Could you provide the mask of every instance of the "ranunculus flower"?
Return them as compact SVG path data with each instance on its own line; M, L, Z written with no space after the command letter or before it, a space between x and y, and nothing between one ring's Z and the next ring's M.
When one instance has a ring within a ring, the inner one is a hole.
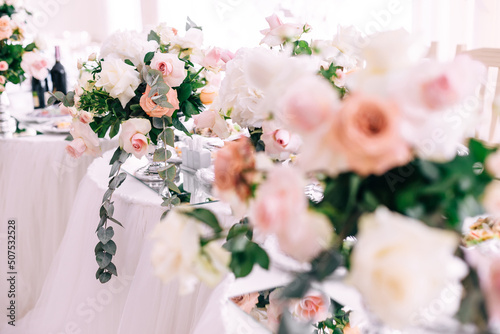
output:
M86 153L92 156L101 156L101 149L99 144L99 140L97 134L93 131L89 125L81 122L77 119L74 119L71 126L70 132L74 140L66 147L66 151L72 156L76 158Z
M93 114L87 111L81 111L79 116L79 120L83 123L88 123L92 122L93 118Z
M287 41L292 41L298 39L302 34L304 29L304 25L295 24L289 23L284 24L279 17L275 14L266 18L266 20L269 24L269 28L261 31L264 36L260 44L266 44L272 47L277 46Z
M413 325L414 318L420 310L430 306L450 284L457 284L467 275L467 267L460 259L454 256L460 238L453 232L429 227L422 222L390 211L384 207L380 207L373 213L364 215L360 218L358 240L351 256L351 266L348 282L354 286L361 294L369 310L387 325L396 329L401 329L408 325Z
M142 96L140 100L140 105L143 110L151 117L155 117L170 116L175 112L175 110L179 109L179 103L176 90L171 88L166 95L168 101L174 108L166 108L156 104L153 100L149 95L152 88L148 85L146 88L145 92ZM157 92L153 97L158 95Z
M494 179L485 189L483 196L482 204L488 213L492 214L496 216L500 216L500 181Z
M330 299L327 295L316 291L311 291L305 296L301 299L292 301L290 306L292 311L292 315L299 320L305 322L311 322L315 323L323 321L328 318L330 305L331 304Z
M221 70L225 71L226 63L235 57L235 56L232 52L220 48L214 47L207 52L201 63L202 66L211 71L218 72Z
M123 123L121 131L119 138L119 143L120 147L128 153L132 154L139 159L147 153L148 146L148 142L145 136L147 134L151 131L151 124L149 120L141 118L131 118Z
M127 104L135 95L135 91L141 82L140 76L135 67L127 64L123 61L119 59L110 59L102 61L102 70L99 78L95 84L96 87L101 87L114 98L118 98L124 109Z
M176 55L172 54L157 52L151 61L151 68L158 70L162 72L164 81L171 87L177 87L181 85L185 78L187 74L187 72L184 67L184 63Z
M200 93L200 99L203 104L208 105L213 103L215 99L218 95L218 90L216 87L210 86L205 86Z
M212 108L204 111L198 115L193 116L195 126L200 129L206 128L210 128L218 137L224 139L229 137L231 133L230 132L227 121L220 114L217 110Z
M336 119L332 130L336 135L338 142L332 145L339 144L339 150L346 158L350 169L362 175L376 174L380 175L392 168L408 163L412 157L409 145L403 139L400 133L400 116L398 106L393 102L383 100L377 97L360 94L352 94L344 100L342 108L336 115Z
M250 293L243 295L235 297L232 297L231 300L233 302L245 312L249 314L256 305L258 303L259 293L257 292L252 292L254 293Z
M250 198L252 190L252 178L255 166L255 151L248 138L243 137L235 141L224 144L226 145L216 153L216 158L214 164L214 171L215 177L214 184L214 188L216 195L226 202L230 204L236 216L240 216L244 214L248 199Z
M291 153L297 153L302 142L300 138L297 134L292 133L281 127L279 127L276 121L264 121L262 128L263 132L261 139L265 145L265 151L268 156L274 159L285 160L289 157Z
M13 35L13 31L11 27L11 21L9 17L10 16L5 15L0 18L0 40L6 39Z
M227 269L225 269L229 262L230 255L219 246L212 242L201 249L200 241L202 227L200 223L195 219L189 217L182 213L183 208L174 208L168 213L167 217L154 228L151 236L155 242L154 242L151 256L155 274L160 277L163 282L168 283L173 279L177 277L180 284L180 294L186 294L191 293L194 289L196 283L200 280L213 286L218 283Z
M21 64L22 69L28 74L35 78L39 80L43 80L47 77L49 72L48 69L48 63L46 59L38 52L28 52L23 55L23 58Z
M8 63L5 61L0 61L0 71L6 71L9 67Z

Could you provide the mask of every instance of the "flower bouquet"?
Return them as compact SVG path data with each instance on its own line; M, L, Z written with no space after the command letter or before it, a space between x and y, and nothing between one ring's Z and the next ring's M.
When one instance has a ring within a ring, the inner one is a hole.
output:
M98 139L108 135L111 139L119 134L119 145L110 162L111 167L109 187L103 197L99 223L96 231L99 241L95 249L96 260L99 266L96 277L102 283L108 282L112 275L118 274L111 258L116 254L116 244L111 240L114 234L113 227L107 225L111 222L121 225L113 216L114 207L111 198L114 192L124 181L127 174L121 171L121 166L131 154L140 159L148 152L148 146L162 142L154 152L154 161L163 164L157 173L164 180L163 205L167 208L180 203L179 189L174 182L176 166L167 162L172 153L166 146L174 147L174 128L189 134L182 121L200 112L204 107L200 97L200 90L209 83L205 62L210 56L208 52L201 49L203 35L200 27L189 23L185 35L181 37L176 29L162 24L157 29L150 32L147 38L138 33L118 32L105 41L98 56L94 54L89 57L88 61L80 61L78 65L81 71L79 81L74 90L65 95L58 91L50 98L49 103L61 102L74 117L71 131L72 141L66 148L68 153L76 158L84 154L101 155Z
M178 275L203 280L204 276L194 264L202 258L206 268L221 275L227 269L237 277L247 276L256 264L268 270L272 256L263 245L270 239L276 240L281 252L305 265L305 269L296 271L294 280L278 294L285 301L303 298L312 288L328 281L340 266L349 269L345 282L360 293L366 309L355 311L370 315L367 328L374 327L374 323L400 330L444 325L440 322L457 315L454 329L462 323L473 323L481 330L485 330L484 300L478 296L477 278L459 250L461 224L467 218L487 211L498 212L498 168L492 161L496 148L471 138L479 118L479 100L474 94L485 74L485 66L466 57L458 57L452 62L444 63L423 59L425 52L404 30L364 37L343 34L349 29L341 29L333 41L306 41L298 38L310 28L294 29L271 16L264 42L279 40L281 50L260 48L239 50L227 66L227 72L218 97L207 112L222 119L229 117L236 123L250 128L252 136L225 145L216 155L214 189L218 197L231 205L233 212L242 221L227 228L222 227L213 215L198 210L174 208L162 224L205 225L211 232L200 233L191 262L186 262L186 270L170 267L161 258L162 231L156 230L155 266L163 270L167 281ZM463 297L457 292L445 309L428 316L429 307L452 287L461 292L461 281L467 289ZM299 325L286 307L278 332L288 333ZM219 262L205 254L214 253L213 243L222 239L229 258ZM318 184L322 189L322 196L313 202L304 194L308 184ZM290 157L286 164L273 164L271 159L284 160ZM188 217L179 221L179 214Z

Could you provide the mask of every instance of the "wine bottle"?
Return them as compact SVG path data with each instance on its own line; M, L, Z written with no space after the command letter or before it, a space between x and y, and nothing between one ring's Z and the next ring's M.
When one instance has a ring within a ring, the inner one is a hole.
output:
M67 93L66 74L65 68L61 63L60 50L59 46L55 46L55 59L56 61L50 72L51 73L53 93L57 92L61 92L65 94Z
M32 78L31 85L32 83L32 89L34 108L36 109L45 108L46 106L46 93L48 90L48 83L47 79L41 81L35 78Z

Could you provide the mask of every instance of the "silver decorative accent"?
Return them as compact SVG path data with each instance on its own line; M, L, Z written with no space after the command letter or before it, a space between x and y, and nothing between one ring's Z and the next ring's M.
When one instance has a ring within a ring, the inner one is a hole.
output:
M5 92L0 93L0 138L11 138L16 129L16 124L15 119L11 117L9 110L10 102Z

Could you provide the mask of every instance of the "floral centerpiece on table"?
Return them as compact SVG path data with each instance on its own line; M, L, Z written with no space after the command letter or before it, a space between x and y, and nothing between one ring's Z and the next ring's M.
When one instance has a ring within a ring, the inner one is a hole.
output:
M25 80L25 70L21 65L24 57L29 56L36 48L36 43L25 44L25 26L27 17L31 14L24 8L20 6L14 1L1 1L0 4L0 94L4 92L6 83L10 82L14 84L18 84Z
M158 172L164 183L165 188L173 191L173 195L168 191L164 198L163 206L168 207L179 204L181 199L175 195L181 192L174 182L176 167L166 161L171 157L171 152L166 146L174 146L174 129L189 133L182 122L201 112L204 106L199 97L203 87L208 84L206 63L210 60L221 61L217 56L210 56L209 51L201 49L203 38L201 28L193 24L188 24L186 33L182 36L176 29L162 24L155 30L151 31L147 37L135 32L118 32L105 41L98 56L93 53L86 62L80 61L78 65L81 71L79 81L74 90L65 95L57 91L51 98L49 104L60 101L74 117L71 132L73 140L67 147L67 153L76 158L84 154L101 155L98 138L102 138L108 134L111 139L119 134L119 145L110 162L111 167L109 188L104 195L100 214L101 218L96 231L99 241L95 249L96 259L99 266L96 277L102 284L118 273L111 259L116 254L116 244L111 240L114 234L113 227L108 226L109 222L121 225L113 216L114 207L111 198L113 193L126 178L126 173L120 171L121 166L131 154L140 159L148 152L148 146L162 141L165 145L154 152L154 161L165 164Z
M346 282L360 293L369 314L368 319L395 329L443 325L460 327L460 323L473 323L483 331L485 327L484 300L479 297L477 277L458 250L462 221L485 211L498 212L498 168L492 161L496 149L472 138L479 116L479 100L474 94L485 74L485 66L464 56L447 63L421 59L425 52L404 30L368 36L356 56L367 64L348 75L344 90L339 90L337 66L315 56L314 43L295 40L292 48L287 49L291 38L282 38L284 53L260 48L240 51L227 65L227 75L221 85L219 106L232 105L214 110L222 117L231 117L242 125L256 128L268 122L278 122L279 126L271 128L271 138L280 144L296 135L302 143L291 163L273 165L262 152L262 145L246 138L225 145L216 155L214 188L218 197L229 203L241 221L227 229L208 215L201 216L192 210L175 210L165 218L168 225L177 214L185 214L184 224L206 224L212 233L200 233L194 259L203 256L207 241L225 240L224 248L231 257L225 261L228 269L238 277L247 276L256 264L266 269L270 266L270 254L262 247L265 240L275 240L281 252L307 266L305 270L296 272L294 281L279 294L283 300L302 298L314 286L329 279L341 265L348 269ZM153 233L158 242L154 254L155 266L167 280L177 275L203 280L203 275L194 269L181 271L166 262L167 256L161 257L162 230ZM432 303L450 290L457 292L445 307L429 316L427 312ZM312 202L304 193L309 183L319 183L323 190L322 199ZM293 317L283 315L279 333L287 333L296 326ZM207 256L205 267L222 276L221 262ZM271 31L288 31L280 21L271 23ZM455 315L458 322L445 323ZM462 300L462 284L466 289Z

